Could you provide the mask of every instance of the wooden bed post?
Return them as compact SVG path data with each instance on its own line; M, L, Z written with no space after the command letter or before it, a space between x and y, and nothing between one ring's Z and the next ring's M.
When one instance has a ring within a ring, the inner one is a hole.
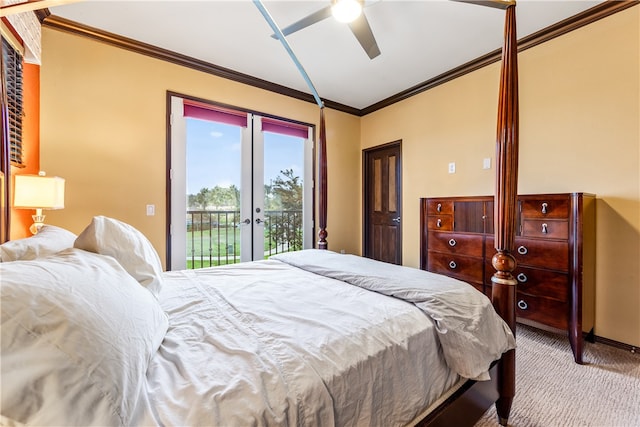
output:
M507 323L515 335L515 312L517 280L513 277L512 272L516 266L516 261L511 253L513 249L516 229L518 165L518 83L515 3L506 9L505 29L499 97L496 150L496 182L494 216L496 254L492 257L492 264L497 271L492 278L492 301L497 312ZM502 356L498 369L498 384L500 396L496 403L496 409L499 423L506 427L515 391L515 350L511 350Z
M328 249L328 244L326 238L329 234L326 230L327 214L327 164L326 141L326 137L324 111L324 107L321 107L320 112L320 124L318 148L319 152L319 175L318 179L319 183L319 216L318 249Z

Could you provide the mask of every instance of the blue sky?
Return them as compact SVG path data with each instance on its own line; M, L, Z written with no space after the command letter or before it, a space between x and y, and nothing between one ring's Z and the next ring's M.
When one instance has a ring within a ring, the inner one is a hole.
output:
M233 183L240 189L240 155L241 128L236 126L196 119L187 118L187 194L195 194L205 187L211 188L217 185L227 187ZM304 161L303 150L303 139L267 132L264 134L265 146L265 183L267 184L278 175L282 169L293 169L296 174L302 178Z

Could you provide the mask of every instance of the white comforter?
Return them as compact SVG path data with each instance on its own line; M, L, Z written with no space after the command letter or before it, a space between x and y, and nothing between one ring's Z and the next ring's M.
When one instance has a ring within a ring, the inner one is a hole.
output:
M439 321L438 333L432 320L413 304L337 280L318 275L321 265L332 264L334 273L346 266L349 277L353 277L353 266L362 261L370 269L369 260L319 251L305 252L247 264L192 271L167 273L160 300L170 319L169 329L161 346L152 359L147 375L149 409L142 424L243 426L254 425L390 426L407 424L458 380L458 374L447 365L442 352L443 323ZM465 359L487 361L481 370L483 374L501 352L513 346L513 337L500 325L489 341L488 354L480 354L476 345L456 350L476 352L463 354ZM489 301L467 285L454 281L446 295L472 292L463 305L478 298ZM489 310L478 310L490 324L494 322ZM295 263L316 273L301 270L287 263ZM454 307L451 312L458 320L460 307ZM479 317L471 323L484 323ZM435 312L443 315L445 308Z
M513 336L483 295L462 282L418 270L375 262L364 258L313 250L280 255L266 261L191 271L161 273L162 287L158 297L135 278L140 262L126 270L120 258L133 255L123 251L119 259L74 248L32 260L0 263L1 367L0 424L127 426L400 426L410 423L462 377L484 377L492 360L514 345Z

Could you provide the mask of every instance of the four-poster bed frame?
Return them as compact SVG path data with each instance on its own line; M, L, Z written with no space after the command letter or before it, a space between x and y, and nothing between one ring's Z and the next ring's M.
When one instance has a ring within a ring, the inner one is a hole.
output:
M518 142L519 130L517 44L515 1L465 1L505 9L504 43L502 53L497 122L496 151L495 205L494 212L495 248L497 252L492 259L492 264L496 271L492 278L492 302L497 312L507 323L515 336L516 314L516 289L517 281L512 274L517 263L512 253L516 230L518 165ZM421 426L471 425L495 402L499 424L506 427L515 393L515 349L506 352L492 370L492 382L476 382L471 380L436 410L418 424ZM327 161L324 110L321 105L318 151L319 177L319 226L317 248L327 250Z
M493 275L493 305L498 313L515 333L515 286L517 282L512 275L515 265L515 259L511 254L515 237L518 157L518 84L515 3L502 1L486 2L475 2L507 9L506 14L499 97L496 150L496 179L494 220L496 253L491 261L497 272ZM487 382L469 381L442 405L418 424L423 426L472 424L495 401L500 425L506 425L515 392L515 351L511 350L503 355L499 362L492 367L492 380ZM319 224L317 248L327 250L327 154L324 109L320 102L320 122L318 148ZM4 116L6 109L3 83L2 104L3 121L2 144L2 167L5 176L4 187L5 193L3 199L5 203L9 200L9 167L6 157L8 144ZM2 241L8 240L8 203L3 205Z

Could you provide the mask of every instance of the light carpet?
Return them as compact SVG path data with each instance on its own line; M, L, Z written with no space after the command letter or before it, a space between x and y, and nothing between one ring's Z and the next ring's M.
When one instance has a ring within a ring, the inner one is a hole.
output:
M585 426L604 427L640 427L640 354L599 343L585 342L584 365L575 364L567 337L542 331L518 324L516 334L518 347L516 351L516 392L509 419L509 426L520 427L581 427ZM475 424L475 427L498 426L494 406Z

